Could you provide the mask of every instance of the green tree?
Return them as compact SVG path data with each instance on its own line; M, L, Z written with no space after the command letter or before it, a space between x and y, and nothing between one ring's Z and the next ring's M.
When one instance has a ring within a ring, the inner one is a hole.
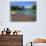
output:
M36 10L36 5L33 5L32 8L32 10Z

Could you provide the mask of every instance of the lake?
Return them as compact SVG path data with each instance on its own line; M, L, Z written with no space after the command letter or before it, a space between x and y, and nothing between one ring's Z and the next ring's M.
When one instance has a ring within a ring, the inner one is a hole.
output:
M36 16L36 11L35 10L31 10L28 9L24 10L16 10L16 14L21 14L31 16L31 15Z

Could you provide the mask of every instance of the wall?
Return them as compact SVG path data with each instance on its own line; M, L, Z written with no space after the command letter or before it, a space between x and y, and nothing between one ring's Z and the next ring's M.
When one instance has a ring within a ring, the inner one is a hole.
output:
M11 22L10 19L10 10L9 12L10 8L10 0L1 0L0 3L0 30L2 30L7 27L9 27L12 31L16 29L21 30L23 33L23 37L24 43L23 41L24 45L28 42L33 40L32 39L39 37L41 37L46 38L46 1L44 0L29 0L32 1L37 1L37 21L35 22Z

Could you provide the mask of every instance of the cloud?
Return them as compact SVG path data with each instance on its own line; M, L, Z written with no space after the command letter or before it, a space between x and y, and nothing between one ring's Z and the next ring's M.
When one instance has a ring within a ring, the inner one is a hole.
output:
M25 6L25 8L31 8L33 6Z

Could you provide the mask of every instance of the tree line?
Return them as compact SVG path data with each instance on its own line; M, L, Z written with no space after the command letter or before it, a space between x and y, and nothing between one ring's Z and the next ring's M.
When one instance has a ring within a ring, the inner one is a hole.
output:
M21 6L11 6L11 11L14 10L21 10L25 9L24 6L19 7ZM32 8L29 9L36 10L36 5L33 5Z

